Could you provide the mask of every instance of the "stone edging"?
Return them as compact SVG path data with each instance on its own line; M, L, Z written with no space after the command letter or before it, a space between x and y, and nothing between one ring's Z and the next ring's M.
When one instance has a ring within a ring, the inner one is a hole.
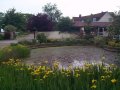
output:
M120 48L118 47L111 47L106 45L106 46L103 47L103 49L108 51L115 52L120 52Z

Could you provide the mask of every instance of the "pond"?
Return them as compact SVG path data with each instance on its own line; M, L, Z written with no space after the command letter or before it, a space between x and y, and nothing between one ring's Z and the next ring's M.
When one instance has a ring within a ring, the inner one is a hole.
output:
M26 63L31 64L33 64L38 65L47 60L50 63L48 64L54 63L52 62L56 60L60 62L61 66L64 66L65 67L72 64L74 66L81 66L84 62L97 63L101 62L101 60L105 58L104 62L107 64L112 64L112 63L116 64L117 62L117 53L104 50L101 48L96 47L92 46L65 46L61 47L54 47L44 48L32 49L30 58L27 59Z

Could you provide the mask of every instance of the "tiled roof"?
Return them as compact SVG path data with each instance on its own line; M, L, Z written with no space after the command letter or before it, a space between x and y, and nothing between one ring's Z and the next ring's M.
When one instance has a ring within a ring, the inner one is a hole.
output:
M90 19L95 18L98 20L107 12L100 12L102 13L92 14L87 16L79 17L80 20Z
M95 18L98 20L107 12L100 12L102 13L93 14L85 16L73 17L73 20L76 21L81 21L86 19L90 19Z
M96 18L96 22L91 22L90 25L91 26L107 26L111 25L111 22L97 22L105 13L108 13L106 12L100 12L102 13L93 14L86 16L81 16L81 15L78 17L73 17L74 25L74 26L79 27L88 25L84 22L81 22L87 19L89 19L93 20L93 18Z
M80 20L79 17L73 17L74 22L75 21L79 21Z
M102 26L100 27L105 26L109 26L113 23L111 22L93 22L89 25L92 26ZM83 22L76 21L74 24L75 28L76 27L86 26L87 24Z

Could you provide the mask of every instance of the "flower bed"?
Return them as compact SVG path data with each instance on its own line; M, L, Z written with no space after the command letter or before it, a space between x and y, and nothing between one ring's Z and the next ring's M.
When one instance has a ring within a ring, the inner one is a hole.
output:
M73 68L70 66L69 65L68 69L60 69L58 68L59 64L58 62L53 63L53 67L43 66L36 66L30 65L28 66L24 64L22 64L20 60L11 60L9 61L0 63L0 90L119 90L120 88L120 68L114 65L106 66L103 64L104 63L95 65L89 64L86 63L83 67L79 68ZM47 61L43 62L47 64Z

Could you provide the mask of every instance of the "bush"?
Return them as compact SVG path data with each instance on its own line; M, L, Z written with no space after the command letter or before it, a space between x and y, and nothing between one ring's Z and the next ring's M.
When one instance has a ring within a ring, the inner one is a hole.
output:
M84 39L89 40L94 38L93 35L86 35L85 34Z
M8 25L4 27L5 33L4 37L5 35L5 39L12 39L16 38L15 31L18 29L14 26L12 25Z
M0 40L4 40L4 35L0 34Z
M32 45L36 44L36 40L34 38L32 41L24 40L18 42L19 44L26 45Z
M120 47L120 42L118 42L115 40L110 40L112 41L108 41L108 45L112 47Z
M47 36L43 33L41 33L37 35L37 39L39 43L47 43Z
M14 32L18 29L14 26L12 25L8 25L6 26L5 26L4 30L8 32L12 32L10 31Z
M102 47L106 44L106 40L105 37L97 36L95 37L94 38L94 44L98 46Z
M16 59L21 58L25 58L29 56L30 54L30 49L25 46L18 44L12 44L12 45L1 49L0 52L0 61L5 60L7 60L12 58Z

